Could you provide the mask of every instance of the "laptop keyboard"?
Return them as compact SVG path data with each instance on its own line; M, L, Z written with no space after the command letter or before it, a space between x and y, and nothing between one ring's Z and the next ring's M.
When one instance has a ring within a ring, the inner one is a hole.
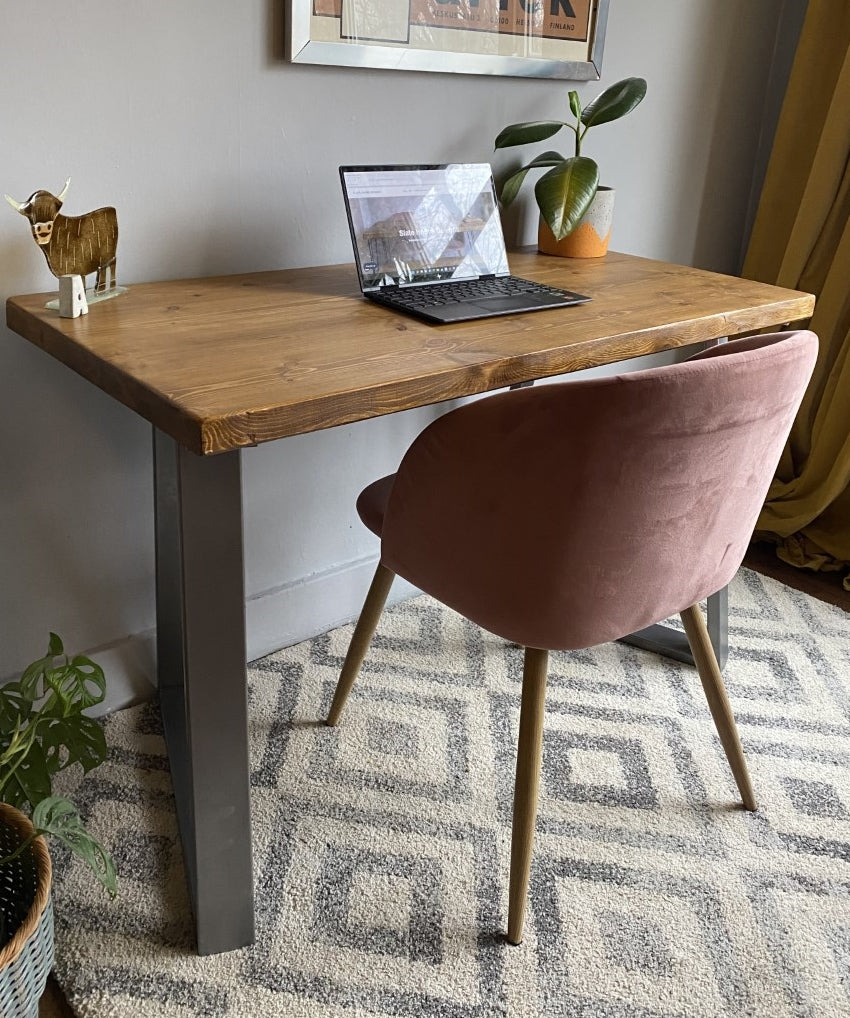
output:
M410 287L386 288L381 293L382 297L393 302L397 306L414 310L467 302L482 298L513 296L521 294L535 294L561 296L573 296L566 291L517 277L505 276Z

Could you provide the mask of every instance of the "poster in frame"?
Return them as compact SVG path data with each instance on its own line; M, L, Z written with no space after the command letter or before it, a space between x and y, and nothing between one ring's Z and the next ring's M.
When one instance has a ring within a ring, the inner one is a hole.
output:
M392 69L585 80L599 79L609 0L287 0L286 58L291 62Z

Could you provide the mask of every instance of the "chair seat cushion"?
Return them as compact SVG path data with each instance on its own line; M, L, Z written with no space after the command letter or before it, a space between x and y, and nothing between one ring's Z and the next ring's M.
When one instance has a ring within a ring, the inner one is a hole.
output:
M356 504L357 511L364 525L379 537L382 533L386 509L396 474L390 474L368 485L360 494Z

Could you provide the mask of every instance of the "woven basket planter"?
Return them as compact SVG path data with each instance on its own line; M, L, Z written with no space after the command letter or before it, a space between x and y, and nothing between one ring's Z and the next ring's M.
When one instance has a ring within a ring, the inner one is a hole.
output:
M0 910L7 930L12 932L11 940L0 946L0 1015L4 1018L37 1018L39 1000L44 990L54 957L52 904L50 896L52 871L50 858L44 838L38 837L18 858L0 867ZM0 859L8 856L32 833L33 828L28 818L18 810L0 802Z

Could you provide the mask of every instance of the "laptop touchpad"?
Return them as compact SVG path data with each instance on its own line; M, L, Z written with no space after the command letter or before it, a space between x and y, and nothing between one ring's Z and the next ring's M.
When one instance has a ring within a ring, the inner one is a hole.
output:
M520 297L514 296L495 296L491 298L483 297L477 299L466 306L476 306L480 307L484 310L493 312L517 309L528 309L538 303L531 295L524 294Z

